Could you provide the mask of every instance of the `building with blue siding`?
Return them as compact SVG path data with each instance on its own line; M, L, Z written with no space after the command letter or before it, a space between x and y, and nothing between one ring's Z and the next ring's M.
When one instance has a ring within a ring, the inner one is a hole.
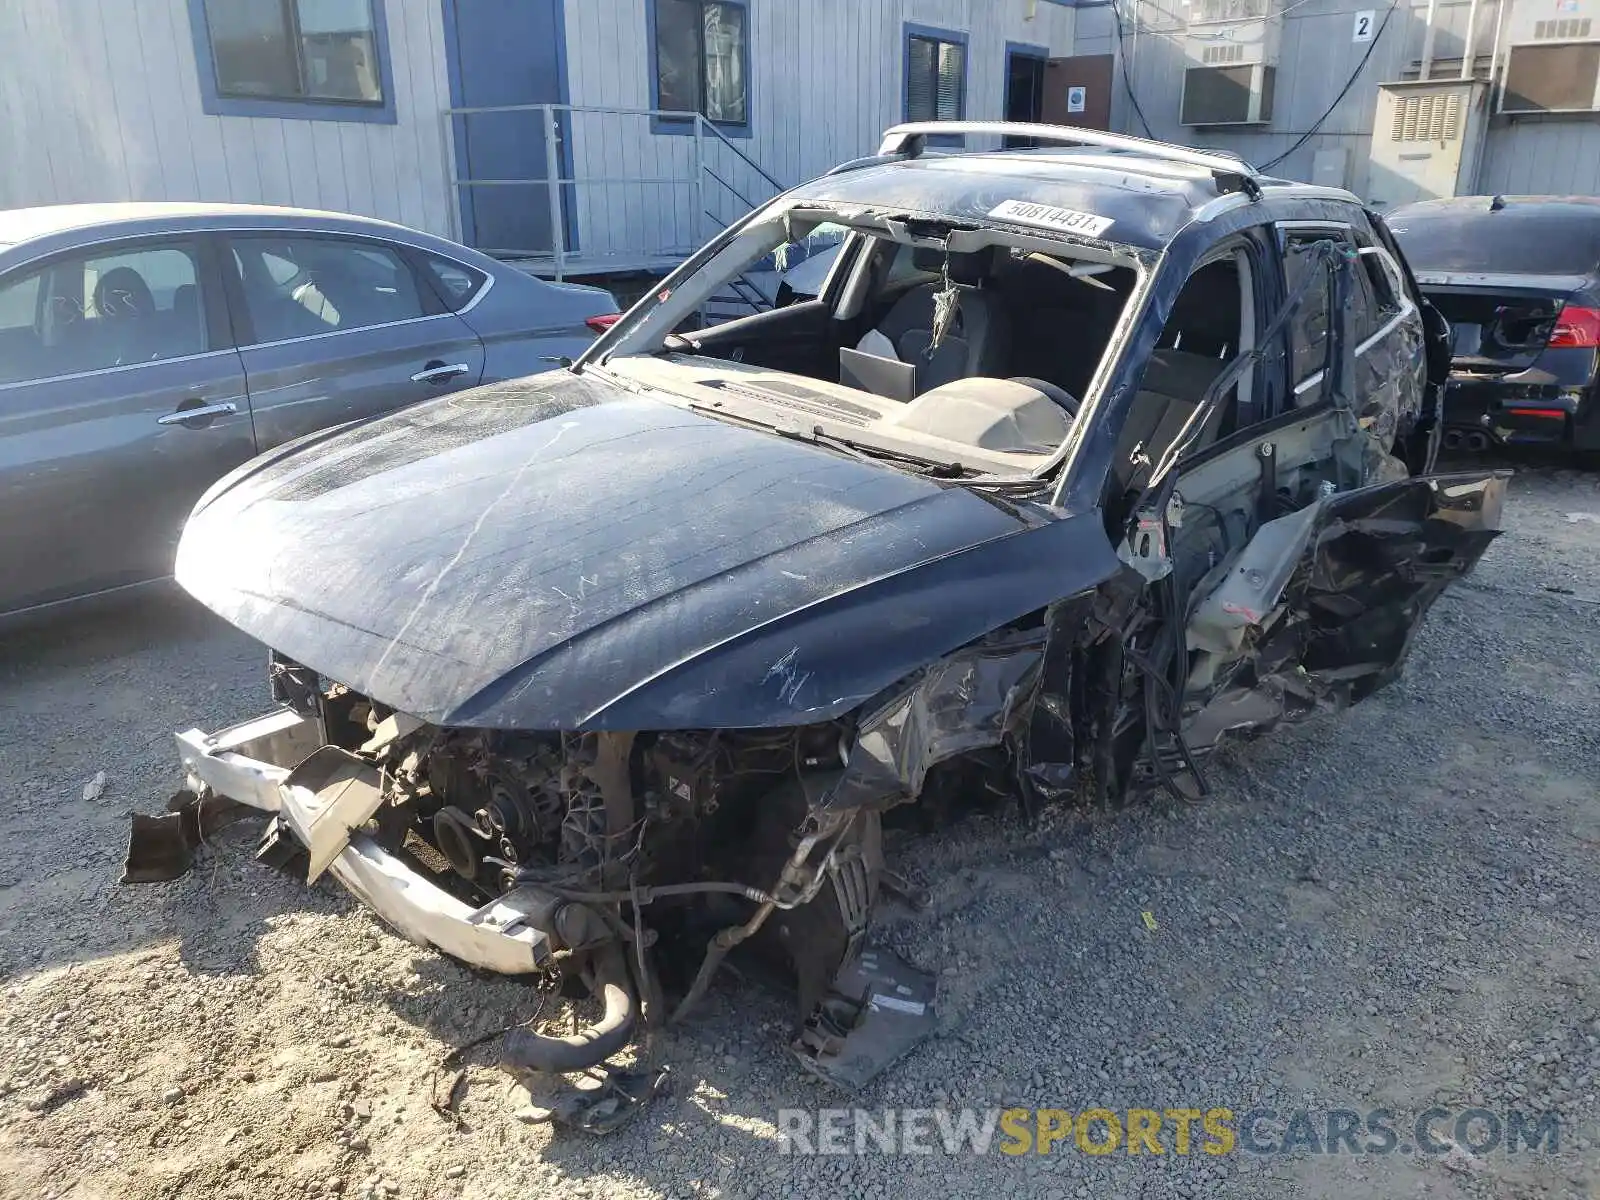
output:
M907 116L1001 118L1015 67L1071 54L1076 9L1053 0L9 0L0 7L0 208L97 199L225 200L335 209L394 220L549 267L559 251L567 274L665 264L777 190L874 149L883 128Z
M835 0L4 0L0 15L0 208L80 200L191 199L287 204L374 215L463 240L551 275L661 270L776 191L874 149L884 128L907 117L1063 120L1235 151L1279 174L1347 186L1376 203L1465 190L1600 193L1600 0L1398 0L1387 8L1332 0ZM1524 77L1553 62L1549 111L1513 112Z

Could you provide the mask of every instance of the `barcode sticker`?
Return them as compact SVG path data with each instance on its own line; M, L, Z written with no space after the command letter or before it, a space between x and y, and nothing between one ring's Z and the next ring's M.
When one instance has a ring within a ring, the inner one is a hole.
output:
M1069 232L1095 238L1101 237L1113 223L1113 218L1047 205L1017 200L1006 200L988 212L990 217Z

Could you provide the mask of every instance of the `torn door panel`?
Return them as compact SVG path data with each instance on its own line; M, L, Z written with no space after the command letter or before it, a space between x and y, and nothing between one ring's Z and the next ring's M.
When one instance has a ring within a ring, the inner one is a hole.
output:
M1263 526L1228 574L1197 603L1186 634L1193 661L1189 676L1200 708L1188 720L1186 735L1194 749L1210 748L1227 730L1265 726L1306 714L1319 706L1342 707L1360 700L1393 679L1402 666L1420 622L1442 590L1474 566L1498 532L1507 476L1503 473L1415 478L1332 496Z

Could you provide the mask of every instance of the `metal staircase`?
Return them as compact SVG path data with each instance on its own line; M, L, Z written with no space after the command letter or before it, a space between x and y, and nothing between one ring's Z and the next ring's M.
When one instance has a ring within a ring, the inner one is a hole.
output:
M613 274L663 274L713 236L785 189L785 185L712 123L698 113L558 104L451 108L444 111L446 169L456 198L452 235L472 245L477 241L471 217L473 198L491 189L507 189L544 210L547 218L536 223L545 244L520 246L476 246L533 274L556 279ZM527 141L545 146L543 174L533 177L464 177L456 147L468 145L474 121L504 122L519 119L527 124ZM746 279L729 291L727 303L747 312L771 305L759 286Z

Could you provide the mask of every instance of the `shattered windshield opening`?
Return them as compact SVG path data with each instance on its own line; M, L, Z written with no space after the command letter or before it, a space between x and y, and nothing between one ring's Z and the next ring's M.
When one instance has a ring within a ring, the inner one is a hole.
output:
M1047 469L1069 435L1139 278L1134 257L1100 246L931 217L796 205L771 211L711 248L626 318L585 360L710 415L875 455L916 470L918 463L945 477L1027 477Z

